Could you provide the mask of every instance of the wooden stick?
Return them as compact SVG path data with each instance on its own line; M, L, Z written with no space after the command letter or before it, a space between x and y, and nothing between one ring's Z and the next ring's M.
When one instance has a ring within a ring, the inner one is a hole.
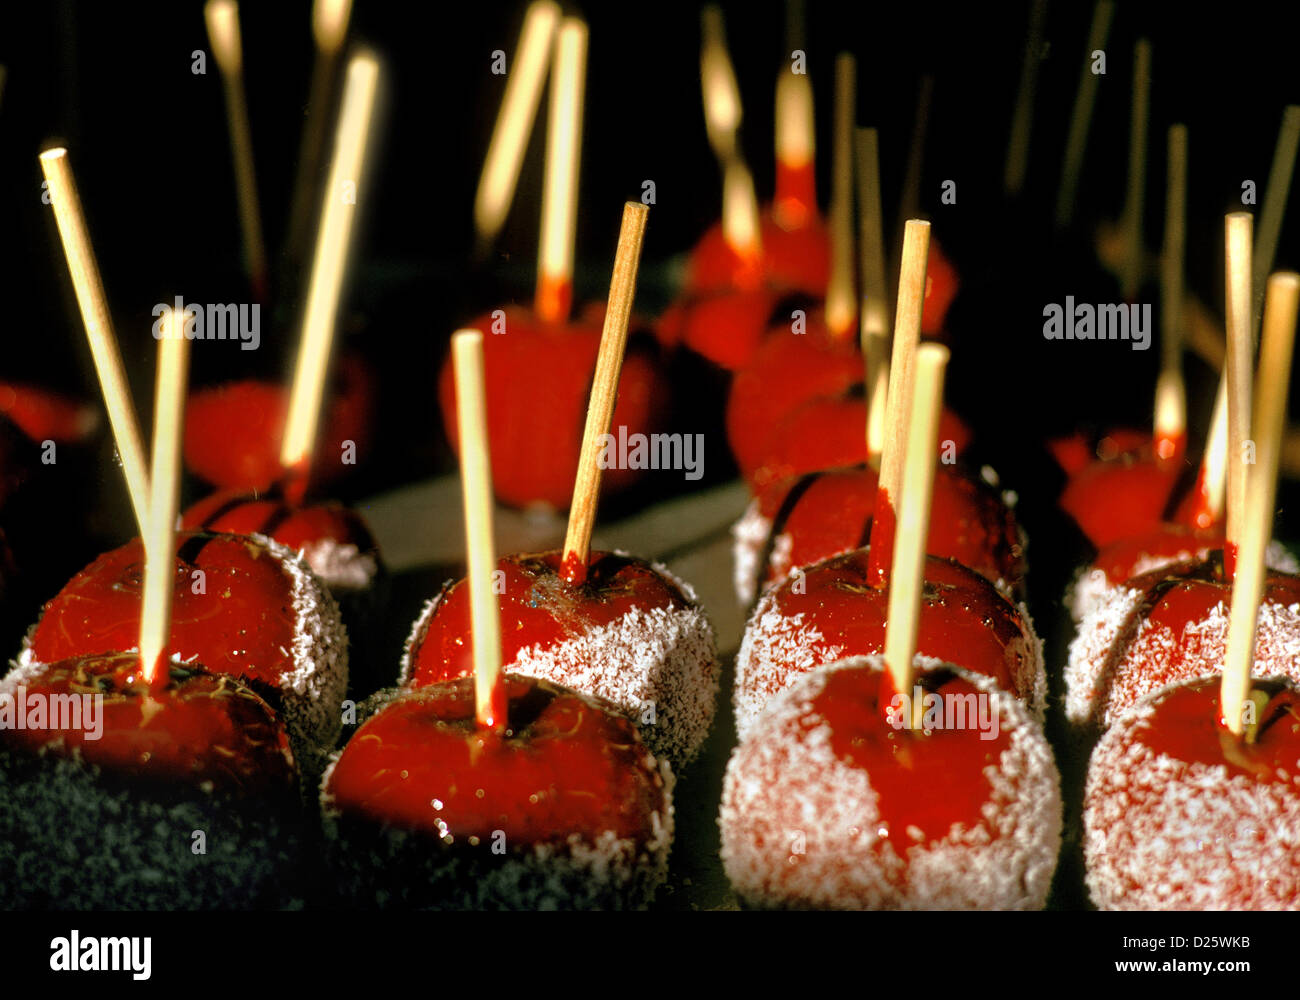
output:
M315 444L332 343L355 222L355 197L361 190L379 79L379 62L371 52L357 52L349 62L313 262L297 362L281 452L281 461L286 469L296 471L305 482Z
M289 259L296 265L301 259L308 241L313 207L317 203L327 124L334 103L341 52L346 39L352 4L351 0L315 0L312 15L312 31L316 49L306 108L306 116L300 142L286 242Z
M888 377L888 319L886 269L879 173L878 133L873 127L856 130L856 151L859 213L859 257L863 294L859 309L861 346L865 364L867 462L878 470L885 437Z
M1248 467L1244 461L1243 448L1251 435L1252 379L1254 353L1251 316L1252 234L1253 219L1249 213L1235 212L1225 218L1225 289L1228 325L1228 351L1224 377L1226 404L1224 416L1226 431L1226 551L1229 563L1243 541L1246 524Z
M312 13L312 32L318 54L337 54L341 49L346 38L353 0L315 0Z
M903 185L900 194L897 225L894 246L901 249L903 233L909 220L917 216L919 211L925 145L934 88L934 77L928 74L921 78Z
M65 148L53 148L40 153L40 161L97 373L139 531L146 531L149 491L149 477L135 409L114 333L102 282L88 234L81 202Z
M880 185L878 134L876 128L863 128L856 131L856 149L859 219L859 253L863 294L861 327L864 338L869 334L889 335L886 253L883 232L883 215Z
M736 137L743 115L742 103L733 65L726 44L724 23L721 8L714 4L708 4L702 9L701 81L706 129L709 142L721 166L725 168L730 159L737 153Z
M1088 40L1081 67L1075 102L1072 111L1055 212L1057 228L1067 228L1072 224L1077 190L1086 148L1100 77L1092 72L1092 53L1099 50L1104 51L1114 10L1114 0L1100 0L1095 6Z
M205 6L205 18L209 39L222 76L230 135L240 220L249 279L256 299L264 301L267 295L267 259L261 223L249 119L242 72L242 50L238 3L234 0L208 0Z
M886 427L879 482L870 538L869 579L873 586L884 587L892 556L894 531L896 523L907 439L907 423L911 410L914 387L914 362L920 331L930 239L930 223L920 220L909 220L905 230L888 386Z
M724 172L722 227L724 239L729 248L741 259L757 267L762 253L760 211L752 177L745 163L739 157L731 159Z
M558 5L550 0L535 0L526 11L512 67L507 75L501 106L489 144L475 200L474 217L478 241L481 248L489 246L499 233L505 221L514 196L523 160L534 125L550 61L556 28L561 13Z
M1009 198L1018 196L1022 189L1027 166L1028 154L1038 76L1044 47L1044 30L1047 8L1047 0L1032 0L1024 56L1010 132L1004 176L1004 190Z
M626 345L628 328L636 287L637 274L649 207L637 202L626 202L624 208L600 347L595 370L563 551L562 574L569 583L576 584L585 580L602 472L601 467L602 437L609 433Z
M481 727L500 731L506 726L507 710L503 687L500 682L501 660L500 614L492 580L496 564L493 529L493 496L485 398L482 335L480 330L457 330L452 339L463 500L468 560L467 584L470 593L477 722Z
M789 231L806 225L816 213L814 102L811 82L806 74L795 74L788 64L779 72L776 93L775 150L776 154L776 176L773 214L777 224Z
M1196 516L1196 528L1208 529L1224 520L1228 477L1227 375L1220 375L1208 435L1202 460L1198 484L1200 508Z
M896 693L911 696L925 573L926 549L936 458L936 440L942 407L944 374L950 351L942 345L926 343L916 353L916 385L910 413L902 496L907 501L901 507L889 581L888 614L885 647L885 660ZM910 728L919 727L921 706L914 703Z
M1181 309L1184 297L1187 167L1187 130L1185 125L1172 125L1168 131L1167 193L1164 243L1161 258L1161 337L1162 363L1157 385L1154 436L1157 458L1166 462L1179 460L1186 448L1186 393L1182 367Z
M171 312L158 349L152 453L150 512L143 538L146 557L139 638L142 668L146 681L152 683L157 674L159 663L169 644L172 602L176 576L175 563L175 530L178 510L183 420L190 344L184 335L185 316Z
M568 17L562 21L556 38L549 110L538 276L535 298L535 311L545 323L562 323L567 319L572 303L572 288L588 30L586 24L578 18Z
M1253 426L1257 460L1250 477L1248 503L1237 570L1234 580L1225 663L1220 695L1222 716L1232 733L1240 738L1246 731L1243 707L1249 697L1257 618L1266 578L1266 548L1272 536L1280 446L1285 422L1298 309L1300 305L1300 274L1285 272L1272 275L1268 281L1264 315L1261 357Z
M856 61L852 55L844 52L837 57L836 64L832 160L833 168L829 225L831 241L831 264L825 304L825 318L830 335L836 339L850 338L854 331L855 317L853 206L853 126L855 115L856 83Z
M1120 226L1124 239L1124 260L1120 275L1122 295L1131 302L1136 296L1141 282L1144 250L1142 221L1144 209L1151 68L1151 47L1148 40L1139 38L1135 50L1134 73L1130 127L1129 162L1126 199L1122 213Z
M1300 142L1300 106L1288 104L1284 112L1257 227L1254 251L1254 267L1252 283L1253 331L1257 341L1266 280L1274 261Z

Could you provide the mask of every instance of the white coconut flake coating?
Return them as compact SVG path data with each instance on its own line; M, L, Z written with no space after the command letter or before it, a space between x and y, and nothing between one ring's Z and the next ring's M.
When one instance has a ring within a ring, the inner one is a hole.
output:
M1222 600L1202 620L1187 624L1180 634L1144 619L1123 651L1116 646L1145 597L1142 591L1125 586L1112 589L1082 624L1070 645L1065 674L1067 719L1074 724L1110 726L1119 715L1150 693L1168 684L1189 680L1218 668L1225 659L1229 606ZM1265 600L1261 605L1257 620L1255 674L1261 677L1287 676L1300 683L1300 605L1283 605ZM1161 672L1153 677L1149 664L1162 664ZM1174 653L1182 649L1174 665Z
M1011 745L984 770L993 791L982 812L992 830L955 824L943 839L911 846L900 856L891 841L881 842L878 800L867 772L835 756L829 724L812 707L833 671L854 668L883 669L883 657L854 657L820 668L777 696L728 762L719 821L724 868L737 894L749 905L768 907L856 909L1039 909L1045 904L1059 853L1062 816L1059 774L1042 730L1017 698L1000 690L992 680L955 668L956 673L989 697ZM929 669L936 661L917 657L918 669Z
M320 782L321 814L331 862L339 876L341 893L349 900L385 907L460 910L571 910L644 908L667 877L669 856L675 832L674 792L675 776L669 763L647 752L643 762L663 789L663 807L650 815L650 839L643 845L607 829L592 839L575 832L562 845L546 844L509 847L505 855L493 854L488 842L455 851L430 850L429 837L394 828L356 828L345 819L328 789L331 775L343 750L333 754Z
M1283 776L1287 781L1263 783L1240 774L1230 775L1226 766L1179 760L1143 745L1136 737L1150 727L1156 706L1171 689L1165 688L1131 708L1103 735L1090 760L1085 789L1084 842L1087 887L1095 906L1117 910L1292 910L1300 908L1300 761Z
M763 516L759 499L755 498L750 502L741 518L732 526L733 550L734 584L738 602L742 607L748 607L755 597L755 587L762 557L772 525L771 520ZM784 562L788 563L790 548L792 541L788 533L784 533L775 540L772 562L777 563L777 551L784 545Z
M379 569L378 558L374 552L364 551L352 543L342 543L332 538L325 538L305 545L299 552L311 569L331 591L344 593L364 590L370 587Z
M824 638L814 619L802 612L792 615L785 614L777 606L777 593L775 589L762 596L747 625L735 660L735 678L732 701L738 738L745 739L759 716L773 697L793 684L798 678L819 666L836 661L845 655L844 647L836 645L822 646ZM1022 602L1016 608L1028 639L1029 654L1014 679L1017 691L1030 693L1025 701L1040 723L1045 715L1047 684L1041 639L1037 636L1026 606Z
M1067 591L1066 600L1073 621L1077 624L1100 607L1109 594L1122 584L1111 583L1105 572L1092 564L1086 564L1078 570L1072 583ZM1212 550L1209 546L1196 549L1186 549L1170 555L1142 554L1133 567L1132 578L1162 567L1185 561L1206 559ZM1266 564L1270 569L1287 574L1300 574L1300 561L1281 543L1272 540L1266 549Z
M642 738L655 757L666 758L678 769L692 762L711 730L719 688L716 640L712 625L698 604L694 589L658 563L650 563L653 570L674 585L686 599L686 607L631 608L615 621L551 645L535 644L520 651L503 669L544 680L605 700L638 725ZM401 662L400 685L408 686L413 672L412 650L422 638L448 588L444 587L424 608L408 636Z
M294 617L292 650L280 650L292 663L281 674L279 687L283 700L283 715L297 761L312 784L327 752L336 744L342 725L342 703L347 686L348 640L337 603L297 553L267 536L249 535L256 543L266 548L277 560L290 581ZM30 668L37 664L31 648L36 624L26 634L15 667Z

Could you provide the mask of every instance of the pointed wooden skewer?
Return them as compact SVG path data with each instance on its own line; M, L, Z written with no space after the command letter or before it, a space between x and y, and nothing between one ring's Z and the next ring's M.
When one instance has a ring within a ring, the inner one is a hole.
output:
M1077 190L1100 79L1092 70L1093 52L1104 51L1114 10L1114 0L1099 0L1095 7L1087 45L1081 67L1075 102L1072 111L1054 219L1058 228L1067 228L1072 224Z
M1228 319L1228 352L1223 380L1226 396L1226 519L1225 570L1229 578L1233 578L1237 553L1243 540L1248 516L1247 505L1249 468L1243 453L1247 440L1251 437L1252 389L1254 362L1250 289L1252 269L1252 217L1248 212L1229 213L1225 221L1226 296Z
M267 258L263 237L247 103L242 68L242 49L238 3L234 0L209 0L205 6L205 17L209 39L222 76L231 142L240 220L248 274L255 298L265 302L267 295Z
M1157 458L1163 462L1180 461L1186 447L1186 393L1182 367L1183 357L1181 312L1184 295L1184 275L1187 173L1187 131L1184 125L1173 125L1168 132L1168 173L1165 234L1161 260L1161 341L1162 361L1156 392L1154 439Z
M942 345L927 343L917 349L915 390L908 422L907 448L897 537L893 549L889 586L885 660L896 693L906 695L913 703L909 728L920 728L921 707L912 697L914 666L925 576L926 546L936 462L936 442L942 405L944 374L950 352Z
M485 398L482 334L479 330L457 330L452 339L455 379L458 435L468 562L467 576L470 598L477 723L484 728L501 732L507 723L507 707L504 688L500 682L501 666L500 612L493 588L493 576L496 566L493 533L493 496Z
M886 429L879 481L870 537L868 579L873 586L884 587L892 560L907 437L907 423L911 409L915 382L914 363L920 332L930 238L930 223L920 220L909 220L905 230L888 386Z
M143 533L147 523L149 476L139 426L108 309L104 289L88 234L81 203L65 148L53 148L40 153L40 161L75 291L139 530Z
M829 223L831 242L831 264L825 303L825 319L829 333L834 338L849 338L853 335L856 315L854 283L853 184L853 123L855 116L856 78L856 61L852 55L843 52L836 60L833 147L832 152L833 169Z
M560 17L560 7L551 0L535 0L526 11L512 67L507 76L501 106L489 144L475 200L474 217L480 252L493 242L504 224L514 196L523 160L536 117L551 58L556 28Z
M572 303L572 290L588 32L586 24L578 18L564 18L556 37L549 109L538 275L535 296L535 312L545 323L562 323L568 318Z
M142 668L145 680L151 684L157 676L161 660L169 644L172 603L176 577L175 556L175 532L178 510L182 435L190 343L183 334L185 316L171 312L165 333L158 346L149 513L143 539L146 558L139 637Z
M722 11L716 4L708 4L703 9L701 16L702 37L701 52L701 82L706 130L710 145L721 166L725 168L732 157L737 154L737 135L743 116L742 104L733 65L727 48Z
M355 226L356 198L344 196L347 191L360 195L379 80L379 62L372 53L361 51L350 58L331 163L322 208L322 218L313 261L297 361L281 451L281 464L305 487L316 440L337 316L342 296L344 277Z
M860 332L867 390L866 405L867 462L872 467L878 469L885 435L888 377L888 316L886 270L879 174L878 136L874 128L857 129L856 154L860 221L859 230L859 254L863 295L860 307Z
M1258 612L1266 581L1266 548L1272 535L1280 444L1285 421L1298 309L1300 305L1300 275L1288 272L1271 275L1267 284L1257 396L1253 424L1257 461L1250 474L1245 522L1237 569L1233 582L1225 663L1220 696L1222 718L1231 732L1239 738L1251 736L1244 709L1249 698Z
M602 448L601 438L610 431L636 287L636 280L648 213L648 207L638 202L626 202L624 208L601 341L592 386L563 552L561 574L568 583L577 584L585 581L602 473L600 459Z
M1021 192L1026 172L1038 75L1044 47L1044 28L1047 10L1047 0L1032 0L1024 55L1016 102L1011 125L1004 176L1004 190L1008 197L1015 197Z

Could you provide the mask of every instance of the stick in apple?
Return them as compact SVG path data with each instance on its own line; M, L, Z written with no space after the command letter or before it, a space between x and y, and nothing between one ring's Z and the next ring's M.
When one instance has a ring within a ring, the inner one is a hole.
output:
M847 338L853 335L856 315L854 277L853 190L853 126L855 115L856 81L856 61L851 54L841 53L836 62L832 163L833 167L829 224L831 243L831 264L825 304L825 317L828 330L832 338Z
M97 263L89 238L82 208L66 149L54 148L40 153L40 162L93 358L138 527L142 534L146 530L149 492L149 476L135 410L114 332Z
M1095 5L1087 45L1080 70L1080 76L1070 122L1055 213L1056 227L1063 229L1072 225L1077 190L1100 79L1095 70L1095 53L1104 53L1114 9L1114 0L1101 0Z
M504 688L500 682L501 664L500 615L492 579L496 564L493 533L493 498L484 387L482 332L477 330L459 330L452 336L457 413L467 551L467 575L470 597L477 722L483 728L500 731L506 726L507 709Z
M480 254L494 241L505 221L514 196L524 156L536 117L551 57L556 27L560 17L560 7L551 0L535 0L527 9L514 57L513 67L507 75L501 106L489 144L474 204L474 218Z
M562 21L556 37L549 111L538 274L535 296L535 312L545 323L562 323L568 318L573 296L572 289L588 31L586 24L578 18L568 17Z
M756 281L761 272L762 241L760 211L751 172L740 158L734 157L726 166L723 183L722 233L727 245L753 274Z
M1124 254L1121 272L1121 292L1125 299L1131 301L1136 297L1141 282L1144 251L1142 222L1144 207L1151 70L1151 46L1147 39L1139 39L1135 47L1127 191L1120 226L1124 242Z
M913 129L909 141L908 155L903 182L900 194L894 246L901 253L903 234L909 220L917 216L920 209L920 197L926 140L934 89L934 76L927 74L920 79Z
M930 223L914 219L907 222L905 230L887 395L886 429L879 481L870 537L869 580L876 587L884 587L892 556L907 437L907 423L911 410L914 387L914 360L919 340L930 238Z
M168 647L173 594L175 583L175 529L178 510L182 432L190 344L183 334L185 316L172 313L158 345L149 514L143 538L146 559L139 636L142 668L146 681L152 682L157 674L159 662Z
M601 438L610 431L636 287L636 280L649 208L638 202L627 202L624 207L609 296L582 442L573 499L570 510L560 572L568 583L577 584L585 580L601 479Z
M1185 125L1172 125L1168 132L1166 221L1161 263L1161 340L1162 362L1157 384L1155 407L1154 441L1157 458L1164 463L1180 460L1186 448L1186 399L1182 363L1182 304L1184 296L1184 275L1187 173L1187 131Z
M238 3L234 0L209 0L205 6L205 19L209 38L222 77L231 142L241 229L245 250L247 272L255 298L264 302L267 292L267 259L261 223L249 119L242 69L242 50Z
M1017 97L1012 119L1004 177L1004 190L1008 197L1015 197L1021 192L1026 172L1039 67L1043 57L1044 35L1047 7L1047 0L1032 0L1028 29Z
M1255 258L1251 299L1255 320L1252 328L1257 339L1267 277L1273 265L1300 141L1300 106L1288 105L1284 111L1256 231Z
M312 209L319 194L320 166L323 156L328 116L333 107L340 53L346 39L352 4L352 0L315 0L312 13L312 31L316 51L310 84L306 115L299 151L288 230L287 244L290 259L296 263L300 258L309 237L308 228L312 219Z
M870 465L878 470L884 441L889 370L887 345L889 337L886 269L879 173L878 136L875 128L861 128L856 133L856 148L859 216L859 253L863 294L860 309L860 332L867 390L866 406L867 420L867 457Z
M723 169L737 152L737 133L744 114L734 68L727 49L722 11L716 4L704 6L701 17L702 35L700 68L706 130L709 143Z
M776 92L775 140L776 174L773 216L778 225L788 231L804 227L816 214L814 107L811 83L806 73L795 73L788 61L779 71Z
M331 348L342 292L344 275L354 230L357 195L361 190L379 78L379 62L371 52L358 52L349 61L331 165L322 208L322 218L314 256L299 351L281 451L281 464L296 478L296 489L305 489L315 444Z
M1243 448L1250 434L1253 359L1254 355L1253 318L1251 307L1252 245L1253 217L1247 212L1235 212L1225 216L1225 289L1227 328L1227 347L1224 368L1219 381L1209 434L1200 473L1200 489L1204 520L1197 526L1208 528L1226 514L1226 537L1225 558L1230 578L1241 539L1245 508L1247 467L1244 462Z
M1280 445L1284 426L1300 294L1300 275L1286 271L1269 277L1264 312L1261 354L1253 427L1257 461L1250 473L1245 521L1237 569L1233 583L1226 656L1220 696L1222 717L1232 733L1240 739L1248 730L1244 708L1249 698L1258 611L1266 580L1266 548L1272 535Z
M925 573L926 545L936 461L936 440L942 405L944 374L950 352L940 344L924 344L916 352L915 390L908 422L907 451L904 466L901 509L889 580L888 613L885 647L885 660L896 693L912 696L913 660L916 649ZM919 726L921 704L914 704L910 728Z

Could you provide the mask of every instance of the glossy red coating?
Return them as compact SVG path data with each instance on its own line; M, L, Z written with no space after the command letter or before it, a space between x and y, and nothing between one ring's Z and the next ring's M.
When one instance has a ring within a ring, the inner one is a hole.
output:
M654 837L650 818L664 808L664 791L631 722L599 708L574 693L539 680L507 674L508 724L500 733L476 725L473 684L468 678L406 692L365 723L350 740L329 776L326 793L343 814L433 835L448 844L473 838L489 841L496 830L504 831L507 845L564 844L575 833L591 843L606 831L644 845Z
M114 775L145 784L182 783L249 795L292 789L296 780L295 766L284 724L266 702L249 687L228 675L209 673L199 665L175 666L161 672L151 687L143 678L138 654L109 652L42 665L17 693L27 699L29 717L33 701L53 707L56 696L102 697L95 725L88 723L89 715L61 717L62 728L0 728L0 741L15 749L77 757Z

